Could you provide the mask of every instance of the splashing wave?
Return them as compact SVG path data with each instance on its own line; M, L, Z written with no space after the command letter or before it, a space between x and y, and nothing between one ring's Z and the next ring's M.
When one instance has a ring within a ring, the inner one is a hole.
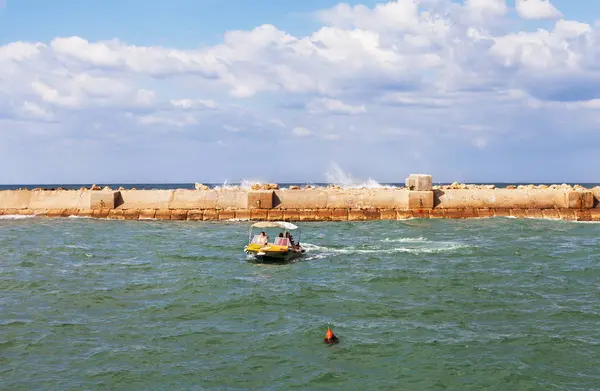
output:
M370 178L365 181L353 178L351 174L344 171L342 169L337 163L333 163L330 168L326 173L326 178L328 183L335 184L347 189L356 188L381 188L385 187L378 182Z

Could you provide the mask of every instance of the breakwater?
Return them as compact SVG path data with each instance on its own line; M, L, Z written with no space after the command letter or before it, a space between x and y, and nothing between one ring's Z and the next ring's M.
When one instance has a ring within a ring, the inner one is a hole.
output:
M275 184L256 185L251 188L238 187L213 189L198 184L195 190L184 189L156 190L114 189L95 187L76 190L46 189L0 191L0 215L32 215L44 217L86 217L128 220L158 219L165 220L248 220L329 221L398 220L412 218L482 218L491 217L540 218L585 221L600 221L600 187L589 189L579 186L558 185L548 186L509 186L505 188L460 184L445 186L432 186L432 178L428 175L417 174L407 177L404 187L397 188L345 189L338 186L318 187L305 187L293 186L284 189Z

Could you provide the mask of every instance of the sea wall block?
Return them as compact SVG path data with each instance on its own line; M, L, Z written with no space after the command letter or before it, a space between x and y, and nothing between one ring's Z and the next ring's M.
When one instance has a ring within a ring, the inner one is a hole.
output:
M409 191L408 194L408 209L413 210L423 210L432 209L434 206L434 195L433 191Z
M258 190L256 191L249 191L247 195L247 202L248 208L253 209L269 209L273 207L274 190Z
M445 190L434 190L436 208L452 209L469 207L476 208L522 209L533 208L541 209L562 208L567 207L565 192L560 190L546 189L465 189L443 189Z
M567 199L567 208L576 209L590 209L594 207L594 193L590 191L571 191L566 193Z
M193 190L175 190L171 199L168 205L169 209L213 209L217 207L218 198L218 194L216 190L203 190L199 191Z
M86 191L83 193L89 194L89 209L95 210L98 209L114 209L116 204L117 196L121 196L119 191Z
M248 195L246 190L240 189L223 189L218 192L217 208L222 209L248 209Z
M173 199L175 191L173 190L121 190L120 192L123 203L121 206L122 209L169 209L170 203Z
M340 190L336 189L327 191L327 208L334 209L338 208L361 209L375 208L390 209L408 209L408 197L409 191L404 189L381 189L348 189Z
M87 191L59 190L53 191L32 191L28 207L30 209L73 209L88 208L90 204L90 192Z
M594 208L600 208L600 186L596 186L598 187L595 187L591 190L594 196Z
M283 209L288 209L327 208L328 204L328 195L325 191L310 189L303 190L279 190L275 192L275 196L279 199L279 204L273 206Z
M0 191L0 208L7 209L24 209L28 208L29 202L31 196L34 192L26 190L10 190L6 191Z
M406 187L410 190L419 191L432 191L432 176L427 174L412 174L406 178L405 183Z

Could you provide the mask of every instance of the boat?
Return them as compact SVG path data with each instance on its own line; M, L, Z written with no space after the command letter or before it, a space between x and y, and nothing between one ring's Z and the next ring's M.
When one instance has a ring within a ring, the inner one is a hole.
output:
M305 249L301 246L299 241L300 235L300 228L289 222L258 222L251 225L249 229L249 238L248 243L244 248L245 253L262 262L288 262L300 257L305 253ZM272 229L277 228L284 231L278 234L271 243L269 239L264 230L254 235L254 229ZM291 231L298 231L298 240L294 241Z

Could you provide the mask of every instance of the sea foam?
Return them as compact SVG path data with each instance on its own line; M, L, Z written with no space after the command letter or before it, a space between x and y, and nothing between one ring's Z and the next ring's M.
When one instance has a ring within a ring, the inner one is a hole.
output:
M33 215L2 215L1 217L0 215L0 220L17 220L34 218L37 216Z

